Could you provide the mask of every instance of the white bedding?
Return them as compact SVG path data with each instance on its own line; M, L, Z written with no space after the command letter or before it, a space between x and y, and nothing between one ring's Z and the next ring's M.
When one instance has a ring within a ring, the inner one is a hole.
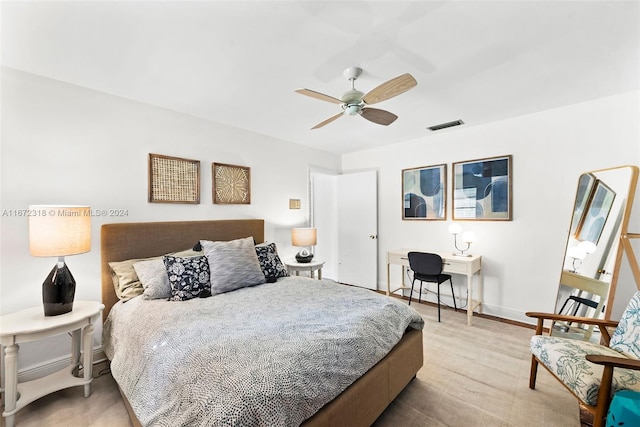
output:
M300 277L286 277L276 281L207 298L185 301L145 300L139 297L113 307L104 327L103 346L111 362L111 371L130 403L139 421L145 426L294 426L300 424L333 399L386 355L401 338L407 327L422 329L423 321L417 312L403 302L368 290Z

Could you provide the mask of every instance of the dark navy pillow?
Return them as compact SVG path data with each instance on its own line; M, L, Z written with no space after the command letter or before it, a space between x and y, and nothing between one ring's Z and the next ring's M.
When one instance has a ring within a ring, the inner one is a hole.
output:
M171 295L170 300L175 301L182 301L211 294L210 270L208 261L206 256L202 256L189 258L182 258L170 256L164 256L163 261L165 265L171 288Z
M261 244L255 246L257 256L261 266L262 271L266 278L276 278L290 276L286 268L281 261L277 253L277 249L275 243L269 243L267 244Z

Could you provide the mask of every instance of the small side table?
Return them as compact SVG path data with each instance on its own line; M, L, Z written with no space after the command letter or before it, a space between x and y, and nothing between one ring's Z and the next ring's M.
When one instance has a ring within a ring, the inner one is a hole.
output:
M311 262L307 263L300 263L293 259L284 260L284 264L285 264L289 273L295 272L295 275L298 276L300 271L310 271L310 278L315 278L315 271L319 272L318 273L318 280L322 280L322 269L325 262L323 261L312 260Z
M4 347L5 379L5 408L1 416L5 417L7 427L13 427L15 414L29 403L55 391L70 387L83 385L85 398L90 395L90 385L92 381L93 347L93 339L94 325L98 320L104 307L100 302L88 301L75 301L71 313L48 317L44 316L42 306L34 307L0 317L0 343ZM18 368L19 344L70 332L72 333L71 352L71 365L50 375L30 381L18 383ZM82 365L83 376L78 376ZM83 358L80 363L81 349Z

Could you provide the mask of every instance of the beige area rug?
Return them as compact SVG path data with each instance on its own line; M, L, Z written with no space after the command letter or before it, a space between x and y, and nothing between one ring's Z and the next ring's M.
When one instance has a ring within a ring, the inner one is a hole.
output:
M417 376L388 408L375 423L375 427L436 426L472 427L517 426L580 427L579 408L576 400L542 368L539 372L536 391L528 388L530 361L528 342L534 330L491 320L475 317L473 326L466 326L466 315L464 311L442 310L442 323L437 323L437 310L434 306L412 303L426 321L424 332L424 365ZM93 383L91 397L84 399L82 386L56 392L30 404L16 415L16 427L127 427L131 425L125 408L114 381L104 366L97 366L94 372L97 377Z

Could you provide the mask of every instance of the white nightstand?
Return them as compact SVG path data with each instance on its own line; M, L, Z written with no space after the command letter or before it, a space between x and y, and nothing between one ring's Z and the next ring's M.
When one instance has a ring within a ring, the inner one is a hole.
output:
M315 271L318 271L318 280L322 280L322 268L325 262L323 261L312 260L311 262L307 263L300 263L293 259L283 260L290 274L294 271L296 276L298 276L300 271L310 271L310 278L315 278Z
M104 307L100 302L86 301L74 301L72 312L56 316L45 317L42 306L34 307L0 317L0 342L4 348L5 378L5 406L3 414L7 427L14 426L14 414L31 402L52 392L70 387L83 385L85 397L90 396L90 384L92 380L93 348L93 339L94 325L98 320ZM71 366L47 376L18 384L18 368L19 344L70 332L72 333ZM83 377L77 376L82 366ZM81 353L84 358L80 361Z

